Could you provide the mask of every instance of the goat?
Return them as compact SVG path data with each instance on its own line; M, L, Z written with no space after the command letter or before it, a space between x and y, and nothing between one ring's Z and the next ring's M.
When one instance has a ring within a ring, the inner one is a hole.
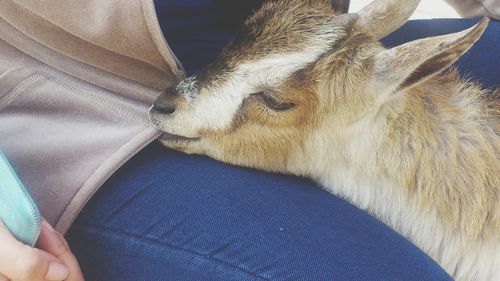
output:
M188 153L203 154L226 163L312 178L328 191L341 197L371 214L413 242L436 261L458 281L500 280L500 119L498 98L472 82L461 80L456 71L447 69L478 40L488 25L487 19L462 32L413 41L391 49L384 48L378 40L404 24L419 4L418 0L376 0L357 14L338 14L327 0L269 0L246 21L234 40L225 48L218 59L195 76L189 77L160 95L150 110L150 120L165 133L160 140L165 146Z

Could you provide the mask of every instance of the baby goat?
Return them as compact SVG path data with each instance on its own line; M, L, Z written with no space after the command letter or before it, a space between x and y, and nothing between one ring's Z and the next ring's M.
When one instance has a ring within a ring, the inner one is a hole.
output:
M500 120L498 99L475 84L461 81L455 71L440 72L450 66L478 40L489 23L485 20L463 32L419 40L386 50L378 40L398 28L407 20L418 4L418 0L377 0L357 14L337 15L328 0L269 0L247 20L236 38L225 49L217 60L198 75L186 79L159 96L150 113L152 122L166 133L161 141L168 147L189 153L204 154L227 163L313 178L327 190L342 197L381 220L416 244L458 280L499 281L500 277Z

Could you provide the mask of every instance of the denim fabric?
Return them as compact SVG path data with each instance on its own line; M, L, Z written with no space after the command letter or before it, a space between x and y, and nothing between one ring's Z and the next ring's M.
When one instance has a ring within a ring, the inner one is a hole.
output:
M233 37L234 32L237 30L244 17L260 6L262 0L155 0L156 8L161 27L166 38L173 50L184 66L189 75L196 73L204 66L210 63L216 58L220 51Z
M308 180L231 166L200 156L191 156L167 150L155 143L142 151L116 173L88 204L68 234L69 241L81 264L87 280L125 281L150 280L202 281L223 280L334 280L340 281L373 280L379 281L400 280L452 280L449 276L427 256L406 240L368 215L342 200L322 190ZM173 49L187 68L189 73L193 73L212 60L232 35L230 30L224 28L216 7L211 1L197 0L161 1L156 2L162 26ZM498 24L490 28L486 39L490 45L481 44L461 61L462 70L469 71L482 78L485 85L499 84L499 79L483 69L493 61L500 61L498 55L484 51L499 45ZM471 25L470 21L424 21L412 22L384 41L389 46L411 39L435 33L445 33Z
M434 262L406 240L368 215L342 200L325 192L307 180L225 165L202 156L190 156L166 150L158 144L153 144L127 163L102 189L89 203L69 233L68 238L80 262L88 280L176 280L180 281L245 280L399 280L451 280Z
M224 45L233 38L234 29L227 25L222 14L213 1L209 0L156 0L155 3L160 24L166 38L177 57L179 58L189 75L193 74L215 59Z

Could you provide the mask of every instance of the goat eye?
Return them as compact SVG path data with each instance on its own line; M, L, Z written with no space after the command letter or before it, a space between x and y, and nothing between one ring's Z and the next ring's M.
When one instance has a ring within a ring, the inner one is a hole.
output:
M278 100L277 98L271 95L269 95L264 92L259 92L252 95L259 97L267 107L273 110L278 111L284 111L289 109L296 105L295 104L291 102L287 102Z

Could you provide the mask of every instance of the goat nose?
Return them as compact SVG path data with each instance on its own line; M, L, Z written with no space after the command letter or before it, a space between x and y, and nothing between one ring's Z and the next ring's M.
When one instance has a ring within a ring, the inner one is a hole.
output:
M154 104L152 110L162 114L165 114L169 115L174 113L176 109L175 105L169 103L161 100L157 100Z

